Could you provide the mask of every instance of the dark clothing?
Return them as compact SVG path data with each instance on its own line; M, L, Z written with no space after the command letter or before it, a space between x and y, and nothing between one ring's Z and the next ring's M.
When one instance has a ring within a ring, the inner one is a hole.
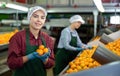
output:
M28 65L28 64L29 62L31 66L31 67L29 66L28 68L32 68L34 70L29 70L29 71L25 69L23 69L27 72L25 73L29 73L29 75L19 75L22 76L42 76L38 74L38 75L33 74L35 75L31 74L35 72L40 72L42 74L41 72L45 73L45 68L51 68L54 64L54 56L53 47L54 49L53 45L53 41L51 37L50 37L45 33L41 31L39 34L39 35L38 39L35 39L32 33L29 30L29 38L26 38L27 34L26 35L26 30L23 30L19 32L14 35L10 40L10 42L8 52L8 58L7 62L10 69L14 70L19 69L19 70L20 73L21 72L23 71L21 70L20 69L25 68L23 67ZM38 46L42 44L41 36L43 37L45 42L46 42L46 47L49 47L51 49L51 53L47 63L44 65L39 58L39 60L37 59L32 60L34 61L29 61L25 63L23 63L23 61L22 57L36 50ZM35 65L40 64L38 67L33 67L32 63L33 64ZM40 66L43 69L41 70L40 70ZM36 68L39 69L39 70L36 70Z
M43 63L39 58L35 58L37 59L30 60L24 64L24 66L15 70L14 71L13 76L46 76L46 71ZM33 52L37 49L38 49L39 46L34 45L30 45L29 38L29 31L27 29L26 33L27 32L26 36L27 34L26 39L26 53L25 54L27 55ZM43 43L45 43L45 42L46 41L42 40L42 44L44 44L45 47L47 45Z
M64 48L58 48L58 53L57 51L55 62L56 60L54 71L55 76L56 76L67 66L69 62L73 60L77 55L79 52L77 51L67 50ZM71 35L72 36L71 39L70 45L72 46L77 47L77 37L74 37Z

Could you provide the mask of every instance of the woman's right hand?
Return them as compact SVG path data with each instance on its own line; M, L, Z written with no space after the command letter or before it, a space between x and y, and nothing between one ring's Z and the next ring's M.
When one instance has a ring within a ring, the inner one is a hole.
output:
M35 54L38 52L33 52L27 55L28 60L33 60L35 57L36 59Z
M40 59L44 62L46 61L46 60L50 55L50 51L48 51L48 52L42 55L38 55L40 54L36 52L34 55L36 57Z
M83 48L76 48L77 51L83 51L85 49Z

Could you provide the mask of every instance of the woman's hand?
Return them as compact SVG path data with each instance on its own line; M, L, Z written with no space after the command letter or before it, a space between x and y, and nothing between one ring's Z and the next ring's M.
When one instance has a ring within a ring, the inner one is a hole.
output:
M83 48L78 48L75 50L79 51L83 51L85 49Z
M46 61L46 60L50 55L50 51L48 51L48 52L42 55L38 55L40 54L36 52L34 55L36 57L40 59L44 62Z
M34 53L31 53L27 55L28 60L31 60L35 58L35 56L36 52L32 52Z

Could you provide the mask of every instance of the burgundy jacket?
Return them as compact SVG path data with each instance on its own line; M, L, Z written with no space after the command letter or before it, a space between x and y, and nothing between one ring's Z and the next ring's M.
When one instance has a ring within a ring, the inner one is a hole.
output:
M10 69L16 69L21 67L25 64L23 64L23 60L22 57L25 56L26 46L26 32L27 31L23 30L19 32L18 32L10 39L9 43L8 54L7 63ZM37 38L36 40L31 32L30 33L30 44L33 45L41 45L42 43L41 39L40 38L40 33L42 37L43 36L47 46L48 47L51 49L51 54L48 60L47 64L45 64L45 68L47 68L47 69L52 67L54 65L55 61L53 60L55 60L54 55L53 48L54 50L54 42L52 38L45 33L41 31L39 34L38 40Z

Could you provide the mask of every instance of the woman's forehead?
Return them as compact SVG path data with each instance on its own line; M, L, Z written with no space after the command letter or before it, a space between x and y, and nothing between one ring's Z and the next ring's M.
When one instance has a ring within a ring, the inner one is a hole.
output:
M34 14L41 14L45 15L45 14L42 10L38 10L33 13Z

